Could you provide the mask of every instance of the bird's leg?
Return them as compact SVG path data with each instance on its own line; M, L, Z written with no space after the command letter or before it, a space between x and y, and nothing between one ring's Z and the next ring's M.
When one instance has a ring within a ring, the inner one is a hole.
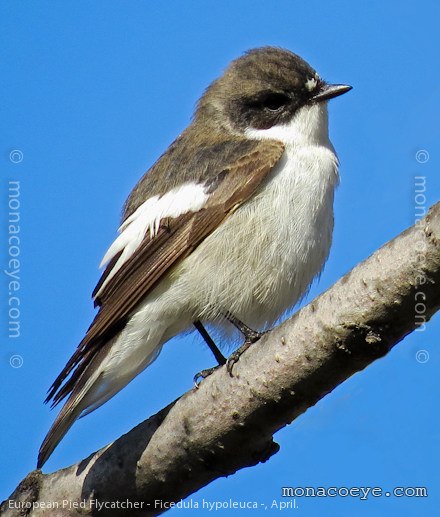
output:
M250 346L261 338L264 333L259 332L252 329L246 325L232 314L230 312L226 312L224 316L229 321L244 335L245 341L236 351L231 354L226 363L227 370L230 376L233 377L232 371L234 364L238 361L240 357Z
M206 378L222 365L226 364L227 360L226 359L218 348L213 340L205 328L199 320L192 323L199 332L212 352L214 356L218 363L217 366L211 368L205 369L197 373L194 377L194 383L196 388L198 388L202 379Z
M205 328L199 320L193 323L195 327L199 332L212 352L219 365L223 365L226 363L226 359L217 346Z
M245 338L245 342L252 344L259 340L262 337L263 333L253 330L232 314L230 312L226 312L224 315L227 320L231 323L243 334Z

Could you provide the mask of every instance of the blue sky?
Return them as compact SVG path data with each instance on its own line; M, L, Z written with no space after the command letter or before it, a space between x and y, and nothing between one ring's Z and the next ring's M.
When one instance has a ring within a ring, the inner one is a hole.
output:
M415 221L416 175L426 178L426 207L439 199L440 185L438 146L440 138L438 3L431 1L330 2L170 0L166 2L131 0L35 2L4 0L0 3L1 92L0 255L4 271L8 260L7 210L9 181L20 181L20 337L8 338L8 291L5 273L0 281L2 411L0 499L5 498L35 465L38 448L55 415L42 402L48 387L70 356L94 316L90 294L99 276L97 265L115 234L123 201L137 180L189 121L194 104L206 86L221 73L229 61L251 47L270 44L286 47L304 57L326 80L353 84L353 91L330 104L330 132L341 161L341 183L335 199L335 232L331 255L319 282L314 284L306 301L317 295L381 245ZM433 515L440 506L438 384L440 318L435 318L424 331L412 334L386 357L350 379L276 436L282 450L267 463L215 482L191 497L193 501L253 501L270 505L280 499L281 486L371 486L391 490L395 487L428 487L428 498L369 497L365 502L355 498L297 499L299 510L290 510L303 517L323 515L348 516ZM213 364L210 353L198 338L174 338L152 366L105 406L74 425L45 467L46 472L68 466L121 435L190 388L194 373ZM279 512L259 508L253 515Z

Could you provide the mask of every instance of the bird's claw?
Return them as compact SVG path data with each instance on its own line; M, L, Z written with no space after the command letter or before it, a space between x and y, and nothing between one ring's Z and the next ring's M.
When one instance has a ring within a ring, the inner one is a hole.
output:
M259 332L249 328L247 328L246 339L244 343L235 351L230 355L226 362L226 367L227 371L232 378L234 373L232 373L233 367L238 361L241 356L250 346L261 338L264 334L264 332ZM195 388L198 389L202 380L211 375L215 371L224 364L220 364L214 367L202 370L195 375L193 379Z
M264 333L256 331L249 328L250 332L247 332L245 342L235 351L231 354L226 363L226 367L227 371L232 378L234 373L232 373L233 367L238 361L241 356L251 345L257 341L262 337Z
M216 366L211 368L205 369L199 372L195 375L193 379L194 385L195 388L198 389L202 380L209 376L215 371L222 365L218 365Z

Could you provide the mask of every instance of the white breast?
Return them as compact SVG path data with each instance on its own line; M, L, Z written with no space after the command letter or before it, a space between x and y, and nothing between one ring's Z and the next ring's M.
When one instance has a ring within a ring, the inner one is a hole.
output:
M255 196L233 214L187 258L179 269L178 281L192 307L198 306L201 314L209 318L220 310L229 310L246 323L257 328L270 324L303 296L315 276L321 271L329 252L333 225L333 205L334 189L338 182L338 164L336 155L328 137L326 104L304 107L289 125L280 126L265 130L248 130L246 136L257 139L278 139L285 143L286 151L266 182Z

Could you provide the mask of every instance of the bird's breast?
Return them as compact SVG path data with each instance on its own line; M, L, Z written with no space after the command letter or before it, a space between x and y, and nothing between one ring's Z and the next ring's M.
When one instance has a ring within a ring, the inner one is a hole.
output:
M285 153L257 193L224 221L222 225L205 240L185 262L183 279L188 291L192 285L192 301L209 316L210 311L229 310L250 325L261 327L272 323L287 309L296 303L306 291L313 278L321 271L329 251L333 226L333 203L334 189L338 181L337 158L331 146L314 145L297 147L287 144Z

